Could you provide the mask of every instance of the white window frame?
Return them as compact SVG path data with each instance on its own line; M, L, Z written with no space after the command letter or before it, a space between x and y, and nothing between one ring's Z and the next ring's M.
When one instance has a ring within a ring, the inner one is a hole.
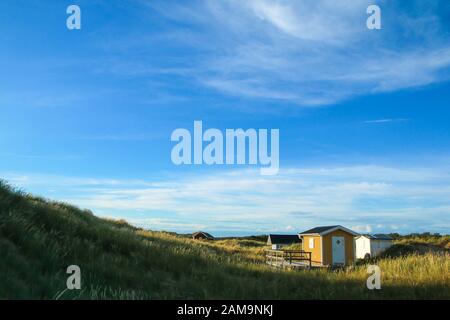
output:
M309 238L309 247L310 249L314 249L314 238Z

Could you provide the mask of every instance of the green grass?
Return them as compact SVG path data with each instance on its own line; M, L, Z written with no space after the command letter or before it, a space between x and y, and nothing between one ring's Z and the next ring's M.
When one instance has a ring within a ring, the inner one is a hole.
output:
M97 218L90 211L82 210L67 204L45 200L13 189L1 181L0 186L0 299L233 299L287 299L310 298L333 299L433 298L450 299L450 260L448 255L436 252L384 258L376 261L382 271L382 290L371 291L366 288L367 269L364 264L342 271L313 270L309 271L275 271L264 265L263 257L264 243L260 238L246 239L225 239L214 241L195 241L185 237L167 233L148 231L132 227L124 221L114 221ZM66 290L66 268L73 264L80 266L82 275L82 290Z

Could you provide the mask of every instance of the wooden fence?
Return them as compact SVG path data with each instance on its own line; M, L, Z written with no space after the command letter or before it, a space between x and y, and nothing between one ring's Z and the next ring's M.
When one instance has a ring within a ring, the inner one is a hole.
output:
M272 266L282 268L311 268L311 252L307 252L302 250L275 250L265 250L266 263Z

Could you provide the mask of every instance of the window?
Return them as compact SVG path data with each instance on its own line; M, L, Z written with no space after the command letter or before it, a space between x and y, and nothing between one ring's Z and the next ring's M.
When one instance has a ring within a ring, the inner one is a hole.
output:
M314 248L314 238L310 238L309 241L309 248L312 249Z

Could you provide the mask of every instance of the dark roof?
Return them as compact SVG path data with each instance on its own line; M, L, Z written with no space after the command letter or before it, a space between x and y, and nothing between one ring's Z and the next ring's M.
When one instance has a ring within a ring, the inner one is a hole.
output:
M302 241L301 240L297 234L293 235L287 235L273 234L269 234L267 243L270 244L288 244L299 243Z
M319 234L328 230L333 229L339 227L338 225L335 225L331 226L322 226L313 228L305 231L299 234L313 234L317 233Z
M196 232L191 235L194 237L200 235L202 235L206 237L206 238L210 238L213 239L214 237L210 234L206 232L200 231Z
M385 234L366 234L362 235L372 240L393 240L393 238Z
M388 235L384 234L375 234L373 235L376 239L381 240L393 240L393 238Z
M345 232L349 233L355 236L359 235L359 234L351 230L340 225L334 225L330 226L322 226L310 229L303 232L298 235L309 235L311 234L318 235L322 236L334 231L335 230L341 230Z

